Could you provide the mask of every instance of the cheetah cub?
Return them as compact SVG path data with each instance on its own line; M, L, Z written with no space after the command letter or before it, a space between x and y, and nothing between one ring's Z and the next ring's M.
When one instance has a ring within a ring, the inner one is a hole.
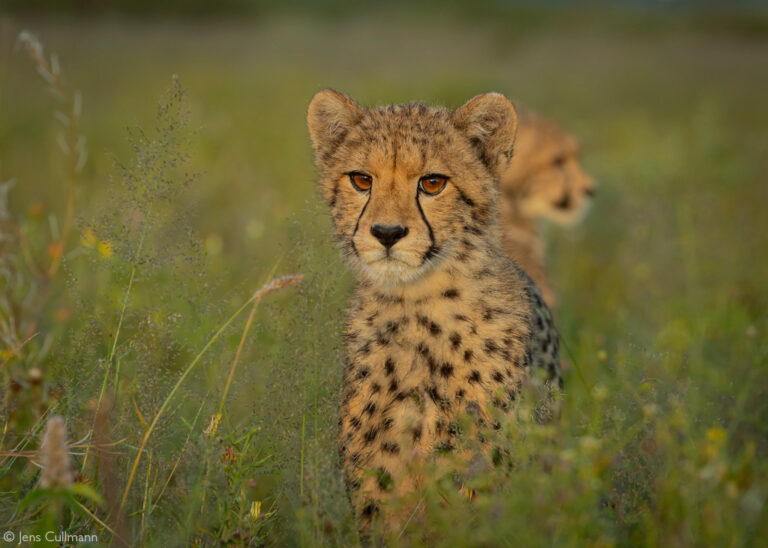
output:
M535 113L518 107L519 122L515 146L515 154L500 177L500 194L499 207L502 247L533 280L541 292L546 303L551 309L556 307L556 293L548 276L544 248L538 230L539 220L546 220L565 226L571 226L579 222L585 215L595 191L595 184L592 178L584 169L580 161L580 144L576 138L550 119Z
M546 386L560 386L558 340L549 311L532 281L501 250L497 207L498 180L511 155L518 121L513 105L502 94L490 93L475 97L456 110L412 104L365 109L344 94L326 90L316 94L308 108L308 122L324 199L330 207L336 235L344 255L357 273L357 286L350 310L346 334L347 348L339 423L338 444L346 482L363 530L376 515L391 530L401 524L404 516L393 511L395 499L417 491L424 479L415 471L419 464L436 463L456 449L454 424L461 416L474 416L477 424L492 424L493 413L510 410L523 382L544 377ZM541 415L547 415L547 405L538 408Z

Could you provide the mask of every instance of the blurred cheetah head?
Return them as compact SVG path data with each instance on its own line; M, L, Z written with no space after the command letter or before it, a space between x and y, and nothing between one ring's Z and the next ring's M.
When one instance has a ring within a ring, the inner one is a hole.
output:
M545 218L564 225L571 225L581 220L586 212L595 190L595 183L582 167L580 161L580 148L577 140L549 119L530 112L521 112L514 157L502 176L500 185L502 193L518 204L518 212L522 217L532 220Z
M322 195L330 207L336 233L345 255L362 276L380 285L397 285L416 281L455 258L466 260L467 249L474 249L498 236L496 202L498 177L507 165L515 138L517 117L513 106L503 95L492 93L477 96L456 110L416 104L363 108L346 95L325 89L314 96L308 109L308 124L320 177Z

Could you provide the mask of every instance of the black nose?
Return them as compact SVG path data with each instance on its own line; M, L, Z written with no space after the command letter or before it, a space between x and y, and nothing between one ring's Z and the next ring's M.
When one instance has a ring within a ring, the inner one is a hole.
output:
M371 234L379 240L383 246L389 249L398 241L408 234L408 228L399 225L393 226L373 225L371 228Z

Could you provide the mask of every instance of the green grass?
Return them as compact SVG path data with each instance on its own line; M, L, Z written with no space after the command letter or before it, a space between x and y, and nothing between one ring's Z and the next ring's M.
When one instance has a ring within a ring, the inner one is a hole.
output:
M551 271L562 301L557 320L567 350L563 417L557 425L536 428L522 420L506 431L516 464L475 477L478 495L470 504L439 478L421 499L429 519L411 523L401 542L461 545L760 545L768 535L768 314L768 215L768 121L765 29L750 14L694 17L689 13L596 12L498 8L470 17L458 7L435 19L427 9L311 18L277 13L266 18L185 22L126 19L0 19L0 180L16 180L9 194L12 222L0 218L0 320L13 316L19 332L33 338L15 355L3 339L3 435L0 460L0 528L35 532L57 521L71 533L97 532L104 543L116 536L144 545L202 544L347 545L359 542L337 465L334 440L343 348L340 331L352 282L332 243L329 219L318 199L304 117L309 97L322 86L344 90L366 104L415 100L457 106L476 92L499 90L556 119L583 140L585 164L601 185L593 208L583 225L572 231L546 229ZM66 129L52 114L68 106L52 96L15 39L27 27L59 56L67 90L80 89L84 101L79 126L90 154L76 181L74 227L59 270L50 280L25 262L10 228L18 225L36 265L49 266L48 247L65 218L67 161L57 144L57 132ZM65 416L72 441L91 435L73 456L80 484L92 485L103 500L82 490L43 492L37 487L40 472L20 451L37 451L46 412ZM219 426L211 430L245 326L245 311L201 353L230 316L270 277L303 272L303 283L261 301L245 338ZM157 102L174 107L158 117ZM177 73L186 97L171 83Z

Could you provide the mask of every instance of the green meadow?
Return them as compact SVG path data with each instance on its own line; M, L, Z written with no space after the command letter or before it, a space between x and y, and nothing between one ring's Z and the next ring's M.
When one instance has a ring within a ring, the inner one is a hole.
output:
M583 163L600 185L585 222L570 230L543 225L551 272L561 303L556 317L562 339L566 387L561 421L543 427L520 420L505 431L515 465L478 479L471 502L442 481L431 483L421 500L426 518L411 522L390 545L503 546L762 546L768 541L768 16L762 11L714 11L511 7L492 3L476 11L452 3L449 9L412 8L277 10L205 18L0 15L0 362L3 381L0 444L0 530L32 535L61 530L118 546L358 545L360 541L338 467L335 438L343 353L344 308L354 283L333 242L329 216L318 196L304 114L313 92L331 86L367 105L413 101L456 107L478 92L499 91L558 121L583 143ZM43 433L54 414L66 421L71 482L46 477L39 466ZM303 274L265 287L275 277Z

